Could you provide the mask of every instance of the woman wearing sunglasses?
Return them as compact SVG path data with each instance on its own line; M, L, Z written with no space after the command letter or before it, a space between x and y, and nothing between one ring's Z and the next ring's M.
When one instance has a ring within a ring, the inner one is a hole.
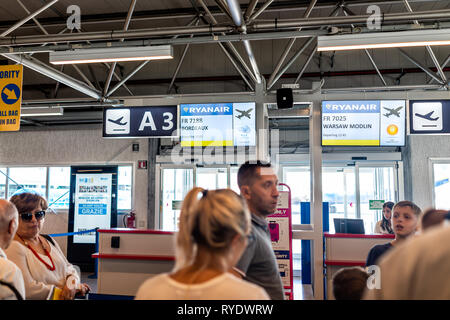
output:
M69 300L74 299L76 293L84 295L90 290L88 285L79 283L79 276L73 266L69 263L56 242L51 237L39 235L45 220L45 211L48 207L47 202L44 198L39 195L31 193L21 193L11 197L10 201L16 206L19 214L19 225L14 240L8 248L7 253L8 259L14 262L22 271L25 285L26 299L58 299Z

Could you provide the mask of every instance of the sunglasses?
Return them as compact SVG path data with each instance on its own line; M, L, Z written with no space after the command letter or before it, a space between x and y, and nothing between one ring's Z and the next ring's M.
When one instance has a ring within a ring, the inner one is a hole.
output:
M33 213L23 213L21 214L20 215L22 220L27 221L31 221L32 219ZM41 219L45 216L45 211L39 211L34 213L35 219L39 221Z

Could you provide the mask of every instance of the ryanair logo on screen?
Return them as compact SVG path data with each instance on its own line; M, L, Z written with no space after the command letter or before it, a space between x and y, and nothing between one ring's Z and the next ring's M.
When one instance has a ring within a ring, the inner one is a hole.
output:
M337 113L335 112L342 113L378 113L380 110L380 101L322 101L322 112L327 113Z
M220 104L180 104L181 110L181 116L194 116L215 115L233 115L233 103L222 103Z

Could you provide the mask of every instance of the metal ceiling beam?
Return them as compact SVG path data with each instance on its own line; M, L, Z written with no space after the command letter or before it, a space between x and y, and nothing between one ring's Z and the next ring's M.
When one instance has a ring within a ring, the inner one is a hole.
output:
M238 27L239 31L245 34L246 32L246 25L245 25L239 3L235 0L227 0L228 6L235 24ZM261 77L256 60L251 47L249 40L243 40L243 43L248 55L251 65L253 69L253 73L256 79L256 83L261 83L262 81Z
M29 16L35 23L45 35L49 34L47 31L39 22L35 17L37 15L31 14L31 13L21 1L22 0L16 0ZM74 65L72 65L73 67L76 71L87 84L92 88L96 89L95 87L87 77L81 70L78 66ZM55 93L56 95L59 86L58 85L55 89ZM61 32L61 33L65 33L66 28ZM62 67L60 70L61 74L63 70L63 68ZM44 47L47 44L43 44Z
M257 31L269 29L312 27L319 27L325 25L334 26L356 24L366 24L368 19L372 17L369 15L360 15L354 16L329 18L319 17L304 19L275 20L272 22L256 22L247 28L253 31ZM450 19L450 10L434 10L430 11L425 11L410 13L387 13L383 15L383 23L389 23L410 21L419 20L423 21L432 20L443 20Z
M39 14L44 11L48 8L60 0L54 0L52 1L26 17L19 21L15 24L0 34L0 37L4 37L24 24L35 17Z
M110 69L109 70L106 81L105 82L105 86L103 90L104 95L108 92L110 84L117 64L117 62L113 62ZM132 0L130 5L123 29L123 31L127 31L133 14L136 3L137 0ZM124 41L124 37L118 41L122 42Z
M60 82L78 91L96 99L101 99L102 97L101 92L97 90L90 87L84 83L69 76L63 73L58 70L52 68L40 61L32 57L14 55L12 54L3 54L1 55L15 62L23 65L29 68L50 78Z
M137 21L166 20L167 21L175 19L186 19L195 17L196 13L191 10L184 8L178 9L149 10L136 12L136 17L132 20ZM83 14L83 25L105 24L118 23L122 24L126 12L124 13L98 14ZM280 1L275 2L268 8L264 11L277 13L279 12L300 11L304 10L307 6L294 0ZM366 0L362 1L353 1L345 4L349 7L366 7L369 5L381 5L385 6L395 4L401 4L403 0L379 1ZM59 18L42 18L41 20L44 27L62 27L66 26L66 17L62 14ZM335 4L332 0L315 7L318 10L325 10L334 8ZM411 3L421 3L439 2L438 0L410 0ZM211 9L213 15L218 16L225 15L216 7ZM34 28L33 26L25 24L22 29ZM4 25L8 25L8 20L0 23ZM242 4L242 9L247 9L246 5Z
M115 70L113 73L115 78L119 81L123 80L122 79L117 73ZM110 64L103 62L105 63L101 63L102 66L106 67L107 70L109 70L111 69L111 65L108 65ZM132 97L134 95L128 87L124 84L123 86ZM92 43L88 41L85 42L90 46L92 45ZM76 29L78 33L80 33L82 32L81 29ZM76 45L79 46L79 45L80 44ZM108 48L108 45L107 46Z
M398 47L398 51L405 57L410 61L421 69L440 84L444 84L440 78L436 77L434 73L429 69L421 64L421 63L417 61L413 58L408 55L405 51L399 48Z
M373 58L367 49L364 49L365 52L369 59L371 63L375 69L379 77L383 84L383 85L387 86L387 84L384 78L380 72L378 67L375 62ZM345 16L351 15L355 15L353 12L344 5L342 7L342 11L343 11ZM352 23L352 28L354 28L354 26Z
M267 7L275 0L267 0L255 13L250 16L247 22L247 24L249 24L253 22L257 17L262 14L265 9L267 9Z
M254 91L254 87L253 86L249 81L239 66L231 55L222 43L218 43L235 68L237 70L241 77L250 89L252 91Z
M226 2L223 0L215 0L215 2L223 13L232 21L233 21L232 13L230 11L227 6Z
M303 52L315 39L316 38L310 38L310 39L303 44L303 45L294 55L286 64L281 70L273 79L272 83L267 85L267 90L270 90L273 86L279 79L291 66L298 58Z
M55 80L63 83L72 88L97 99L101 99L101 95L99 95L99 91L91 88L85 84L73 78L68 76L61 72L48 66L42 62L32 57L28 56L19 56L12 54L3 54L1 55L15 62L23 65L33 70L51 78ZM6 31L2 33L3 37L18 28L26 22L58 1L59 0L54 0L34 13L29 15L25 18L20 21Z
M253 14L254 9L255 9L258 2L258 0L251 0L244 14L244 17L245 21L248 21L249 17Z
M179 61L173 74L172 79L167 90L168 95L169 94L174 84L176 78L183 62L188 50L190 46L190 44L186 44L184 48L183 47L183 51ZM196 25L198 25L198 24L200 20L201 19L197 18ZM194 35L189 36L192 38L193 36Z
M305 63L299 73L294 83L299 83L300 79L308 66L312 60L313 57L317 50L317 43L309 55Z
M292 48L296 40L296 38L291 38L293 39L290 39L281 56L277 63L277 64L268 81L267 86L269 88L270 88L274 85L275 81L274 80L278 73L288 54ZM311 0L309 5L305 13L304 14L304 18L308 18L314 7L317 2L317 0ZM333 10L332 15L339 10L339 6L335 6L337 7ZM301 31L300 27L297 31Z
M122 38L129 39L183 35L188 35L192 34L196 35L226 32L233 32L235 28L231 26L201 26L197 27L172 27L145 29L138 29L125 31L95 32L85 32L76 34L54 35L5 37L0 40L0 46L16 46L38 44L56 42L63 42L67 43L77 41L101 40L110 41L118 40ZM358 24L365 24L367 20L371 16L366 15L362 16L334 17L336 18L324 17L290 20L277 19L272 22L256 22L246 27L248 31L274 30L279 31L282 29L297 29L305 27L320 27L324 25L332 26ZM434 11L426 11L411 13L395 13L383 15L383 22L398 22L413 21L418 19L423 20L450 20L450 10L436 10ZM159 42L162 43L168 39L163 40ZM153 43L158 43L155 39Z
M105 93L104 97L107 98L118 89L128 80L132 77L148 63L152 60L147 60L145 61L144 61L140 64L124 78L114 87L106 94Z
M439 63L431 47L430 46L426 46L427 51L429 54L438 71L439 76L440 76L444 83L448 83L448 81L444 73L441 68ZM412 13L413 11L408 1L409 0L403 0L404 4L409 12ZM414 24L419 26L419 22L416 20L414 20Z
M219 45L238 72L243 78L244 82L246 82L249 87L253 89L253 86L249 84L247 79L242 72L241 66L253 80L256 83L256 78L233 44L229 41L224 45ZM217 25L218 23L214 16L213 16L203 0L197 0L200 4L211 21L212 25ZM224 36L225 36L225 33L220 33ZM236 63L235 59L239 60Z
M450 54L449 54L440 67L441 67L443 70L446 66L450 61ZM429 84L433 82L434 80L433 78L429 80L428 83Z

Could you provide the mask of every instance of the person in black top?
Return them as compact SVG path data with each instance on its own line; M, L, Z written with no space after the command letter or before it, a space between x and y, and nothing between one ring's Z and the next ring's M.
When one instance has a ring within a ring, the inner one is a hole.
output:
M399 201L393 208L393 212L391 220L392 224L391 224L395 235L395 239L388 243L380 245L376 245L370 250L366 260L366 266L375 265L381 256L395 245L402 242L409 237L415 234L418 227L419 217L421 213L421 209L417 205L410 201Z

